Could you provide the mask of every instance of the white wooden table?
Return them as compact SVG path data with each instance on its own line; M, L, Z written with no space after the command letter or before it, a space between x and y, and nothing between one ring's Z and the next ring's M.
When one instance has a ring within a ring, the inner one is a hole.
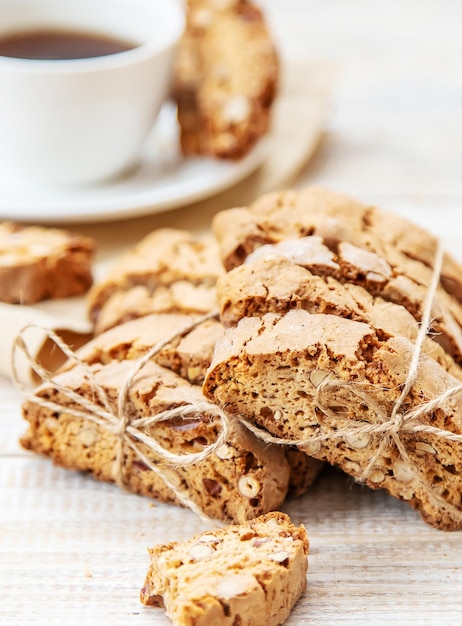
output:
M321 184L393 210L434 231L462 261L462 36L462 4L457 0L371 2L367 0L261 0L286 57L326 57L340 63L341 70L323 142L316 155L302 171L295 185ZM142 608L137 599L148 564L146 548L160 541L181 539L205 528L205 524L188 511L156 503L52 466L50 462L23 452L16 441L25 427L20 417L20 395L6 379L0 382L0 626L93 624L117 626L169 624L160 610ZM296 522L305 523L311 540L307 591L289 618L288 625L333 626L364 626L373 624L462 625L462 532L444 533L431 528L406 506L383 493L361 488L339 473L327 470L307 495L284 506ZM133 230L141 232L166 224L182 227L203 226L204 215L198 206L138 221ZM82 229L98 237L105 228L96 226ZM126 225L121 224L119 237L123 239Z

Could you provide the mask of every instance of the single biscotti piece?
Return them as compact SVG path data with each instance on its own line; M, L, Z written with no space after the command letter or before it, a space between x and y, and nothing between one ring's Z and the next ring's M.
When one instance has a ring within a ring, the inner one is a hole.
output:
M377 254L394 267L405 269L404 274L415 275L415 279L423 281L431 274L438 239L426 230L396 214L359 202L348 196L317 187L311 187L297 191L288 190L263 195L248 207L230 209L219 212L213 219L213 230L219 243L222 260L227 270L241 264L248 255L263 244L273 244L284 240L315 235L322 237L329 248L334 249L337 243L344 242ZM462 279L459 264L447 253L444 258L441 282L446 291L462 301Z
M215 287L208 285L196 285L186 280L179 280L170 285L158 285L153 292L149 286L140 285L123 291L117 291L110 296L100 310L95 326L95 333L98 334L117 325L146 315L178 312L189 313L206 313L216 308Z
M245 156L268 128L271 110L277 88L279 65L275 47L261 12L254 3L246 0L187 0L187 22L185 32L179 46L173 84L173 94L178 106L178 116L181 133L180 138L183 152L188 155L200 154L235 159Z
M217 277L224 272L219 256L217 245L211 235L196 236L187 231L165 228L152 232L120 258L105 279L93 286L88 297L88 307L90 319L95 323L95 332L99 333L120 323L152 313L203 313L215 308L215 285Z
M425 298L433 277L437 239L425 230L400 217L360 203L347 197L320 189L313 188L297 192L284 192L263 196L248 208L234 209L220 213L214 218L214 230L220 245L224 264L228 270L239 265L248 258L249 262L268 254L284 255L316 274L334 276L337 280L361 285L374 295L404 306L420 322ZM435 334L435 339L462 366L462 267L449 255L445 253L432 314L432 330ZM300 250L296 250L295 241L300 238L306 241L313 238L309 235L316 235L320 242L315 251L318 261L314 262L312 249L300 242ZM267 245L276 245L272 251L267 249Z
M86 363L97 363L106 364L114 360L132 360L142 356L155 345L169 337L174 338L153 357L158 364L170 369L192 384L201 384L212 359L214 349L217 339L224 332L221 323L215 319L209 319L193 327L198 317L184 314L151 314L116 326L97 336L82 347L79 351L79 358ZM190 329L183 335L183 329Z
M278 626L286 620L297 600L306 588L307 559L309 543L304 525L296 527L285 513L276 512L264 515L244 524L206 532L187 541L155 546L150 552L150 566L141 594L141 602L146 605L162 606L175 626Z
M308 454L337 466L372 488L382 487L418 510L427 522L444 530L462 528L462 468L461 443L431 429L442 429L460 437L462 433L462 417L458 398L438 402L436 406L413 418L411 413L461 383L429 356L421 354L417 375L395 418L391 418L409 371L414 345L404 337L384 337L369 324L329 314L311 314L304 310L293 310L283 316L269 313L260 318L243 318L236 327L230 328L217 344L213 361L202 387L206 396L226 408L229 414L241 416L275 436L297 444ZM366 425L383 428L383 432L363 432Z
M0 223L0 300L12 304L32 304L48 298L63 298L78 295L87 291L92 283L92 273L91 266L95 245L92 239L65 230L34 226L22 226L9 222Z

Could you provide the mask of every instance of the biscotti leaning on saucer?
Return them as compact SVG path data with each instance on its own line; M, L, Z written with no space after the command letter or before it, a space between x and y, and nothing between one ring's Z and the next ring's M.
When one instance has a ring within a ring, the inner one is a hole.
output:
M92 283L92 265L95 243L92 239L61 229L38 226L25 226L10 222L2 222L0 226L0 300L7 303L30 305L49 298L63 298L82 294L88 290Z
M204 383L204 395L273 436L295 443L313 457L330 462L372 488L382 488L419 510L426 522L446 530L462 527L462 475L460 394L445 400L440 397L461 385L461 268L448 254L444 255L432 305L430 330L418 354L418 365L404 398L400 394L408 381L425 300L434 278L437 241L432 235L399 217L319 188L294 192L286 192L263 197L252 206L218 213L214 225L228 272L217 284L217 299L227 331L216 347L214 358Z
M49 381L37 388L34 398L23 403L23 413L29 428L20 442L25 448L49 457L57 464L66 468L89 473L96 479L107 482L120 482L131 491L163 501L185 504L184 496L210 518L239 522L278 508L284 500L289 487L290 467L283 447L267 446L235 420L230 420L229 435L222 445L199 462L189 465L163 463L160 476L149 465L158 463L159 457L142 438L149 437L173 454L199 453L216 442L221 432L223 421L213 406L206 406L199 386L190 381L202 380L212 345L206 345L205 336L214 336L218 322L210 320L187 335L167 345L133 377L137 360L170 331L180 331L192 322L186 315L147 316L127 323L98 336L77 352L78 362L70 361ZM184 417L175 416L158 423L149 423L149 417L179 407L189 407ZM119 392L130 378L121 413L118 407ZM122 442L122 464L116 451ZM122 417L129 418L124 427L120 426Z
M308 539L304 525L295 526L285 513L276 512L261 516L247 523L205 532L187 541L158 545L150 550L150 565L141 594L142 603L149 606L160 606L165 608L166 614L176 626L209 626L213 624L249 626L277 626L286 620L297 600L306 588Z
M273 102L276 96L279 73L279 64L276 48L261 11L254 2L246 0L188 0L186 4L186 29L179 46L173 84L173 94L178 106L181 146L186 155L203 155L235 159L245 156L255 144L268 130Z
M197 235L185 230L170 228L162 228L149 233L137 244L125 252L104 277L93 286L88 295L88 308L89 316L94 325L95 333L98 334L121 323L153 313L206 313L216 308L215 285L217 277L224 273L219 254L217 243L211 235Z

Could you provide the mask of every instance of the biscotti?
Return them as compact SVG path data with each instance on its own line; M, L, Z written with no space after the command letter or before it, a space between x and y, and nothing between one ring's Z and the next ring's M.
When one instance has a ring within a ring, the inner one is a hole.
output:
M407 377L415 346L403 336L385 338L369 324L326 313L310 313L298 308L282 316L270 313L261 317L243 318L236 327L229 328L216 347L214 359L204 382L204 394L215 402L226 407L229 413L243 417L275 436L300 445L308 454L337 466L372 488L382 488L416 508L427 522L442 529L462 528L462 465L459 442L450 440L451 434L462 435L462 417L458 399L442 401L412 419L412 413L449 390L460 385L460 381L449 374L432 358L422 353L415 379L397 415L393 418L393 411ZM432 429L447 431L445 436Z
M223 421L213 407L205 406L200 388L169 369L151 360L135 376L136 358L145 352L155 333L142 340L136 337L135 330L125 333L125 343L113 334L112 340L102 334L76 354L82 364L69 363L49 382L45 382L35 391L35 398L23 403L23 414L30 426L20 442L25 448L50 457L57 464L67 468L90 473L100 481L121 483L131 491L163 501L185 504L191 502L209 517L225 520L241 521L280 507L288 489L290 471L284 448L276 446L267 446L237 422L231 419L229 435L222 445L199 462L188 466L177 462L172 467L163 463L160 476L153 468L159 460L158 454L150 448L145 438L149 437L172 454L198 453L217 442ZM174 347L166 348L159 358L181 372L200 366L200 361L191 366L191 355L184 357L178 340L179 353L173 357ZM187 407L186 417L174 416L159 423L151 423L151 417L178 407ZM127 380L131 380L120 411L119 395Z
M246 0L188 0L186 7L187 22L185 32L179 46L173 81L173 94L178 106L178 114L182 150L187 155L207 155L222 158L236 159L245 156L268 129L272 106L277 90L279 67L277 52L261 11L254 3Z
M374 488L382 487L420 511L426 521L442 529L462 528L459 473L462 420L456 395L462 378L462 268L442 249L434 236L404 219L336 193L314 188L270 194L259 199L252 206L220 212L214 219L214 229L228 273L217 281L217 299L222 323L230 327L218 344L204 384L205 395L261 428L260 435L265 439L265 431L298 447L313 456L338 466L358 480Z
M419 324L406 307L372 293L383 291L378 286L384 273L384 262L376 255L368 252L367 265L363 254L356 255L355 273L351 273L351 264L345 266L341 252L348 244L339 244L337 254L329 250L317 235L260 247L246 259L244 264L233 269L217 281L217 298L222 323L227 326L235 324L244 317L260 316L269 312L283 314L298 307L313 313L328 313L354 320L369 323L382 337L403 336L411 340L417 337ZM449 373L462 380L462 369L441 345L429 336L424 339L422 351L437 361ZM449 340L443 341L443 337L455 330L454 323L449 327L437 319L433 322L439 331L438 341L448 346ZM374 268L374 279L364 280L365 276L372 274Z
M10 222L0 223L0 300L7 303L28 305L50 298L64 298L85 293L92 285L92 262L95 246L92 239L61 229L33 226L23 226Z
M198 323L199 316L183 314L150 314L114 327L99 335L80 349L78 358L87 364L98 363L106 364L114 360L134 360L142 356L158 343L172 337L155 356L156 363L171 370L192 384L201 385L211 361L216 341L223 331L221 323L216 319L209 319ZM183 333L184 328L188 331Z
M399 217L376 208L364 205L345 196L314 188L297 192L283 192L264 196L247 208L233 209L219 213L214 220L214 230L220 245L223 262L228 270L239 265L253 252L267 244L286 245L293 240L317 234L328 253L321 264L320 273L330 275L342 281L361 285L374 295L403 306L420 322L425 299L433 276L433 266L437 242L436 238L423 229ZM432 312L432 327L435 340L462 366L462 269L449 254L445 254ZM295 261L308 267L312 273L317 274L316 264L311 264L308 253L308 262ZM306 256L306 251L300 250L299 257Z
M278 626L286 620L297 600L306 588L307 559L309 544L305 528L301 525L297 528L286 514L277 512L264 515L244 524L208 531L187 541L155 546L150 552L150 566L141 594L141 602L147 606L162 606L175 626Z
M338 242L343 241L377 254L393 265L403 264L408 271L413 267L417 274L428 275L420 265L414 265L413 261L417 261L428 268L432 268L437 239L426 230L393 213L360 202L348 196L320 188L310 187L297 191L282 191L263 195L248 207L225 210L217 214L213 221L213 229L219 244L223 262L227 270L240 264L254 250L264 244L269 244L310 235L318 235L324 238L331 248ZM442 282L447 292L462 300L462 278L459 271L459 265L446 253L443 264Z
M126 321L152 313L206 313L215 307L215 285L217 277L224 272L219 256L216 242L210 235L196 236L188 231L164 228L152 232L122 256L104 279L93 286L88 296L88 310L97 334Z

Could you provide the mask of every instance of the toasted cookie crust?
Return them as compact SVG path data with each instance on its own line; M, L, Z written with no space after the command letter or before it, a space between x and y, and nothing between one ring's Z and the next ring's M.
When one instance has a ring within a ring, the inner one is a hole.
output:
M213 224L215 234L219 243L223 262L227 270L241 265L250 255L255 259L266 245L276 245L275 254L293 256L288 244L298 239L308 240L313 234L321 239L315 253L319 255L320 265L315 264L311 257L314 249L308 253L308 262L299 259L307 256L307 250L301 249L296 263L307 268L314 274L330 275L341 282L361 285L373 295L403 306L420 322L425 298L432 280L438 240L424 229L398 216L361 203L346 196L317 188L310 188L299 191L286 191L263 196L250 206L223 211L215 216ZM462 366L462 268L449 254L445 253L433 308L431 330L435 334L434 338L453 359Z

